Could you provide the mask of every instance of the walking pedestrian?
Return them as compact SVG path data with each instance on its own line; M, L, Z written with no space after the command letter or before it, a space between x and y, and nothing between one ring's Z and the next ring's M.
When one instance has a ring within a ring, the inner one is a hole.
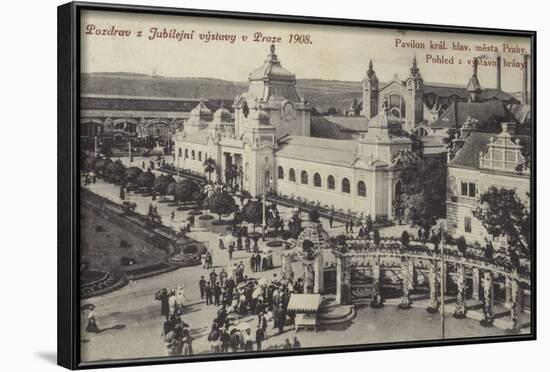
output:
M213 289L212 288L210 284L210 282L207 282L205 287L206 305L208 305L212 304Z
M200 295L201 299L204 299L205 291L206 282L203 275L202 277L201 275L200 281L199 279L199 283Z
M260 324L258 324L256 331L256 349L257 351L261 351L262 349L262 342L264 338L263 330L262 329Z

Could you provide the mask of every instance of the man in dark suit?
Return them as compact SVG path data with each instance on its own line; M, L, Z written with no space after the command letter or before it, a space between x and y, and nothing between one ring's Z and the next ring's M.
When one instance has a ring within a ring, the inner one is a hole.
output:
M217 306L221 305L220 304L221 286L220 288L219 282L216 282L213 289L214 299L214 304Z
M210 282L207 282L205 287L206 305L208 305L212 304L212 300L213 290L210 284Z
M256 346L257 351L261 351L262 347L262 342L264 338L264 333L262 327L261 329L261 325L258 325L256 331L255 340L256 338Z
M205 291L206 282L203 275L202 277L201 275L200 281L199 279L199 283L200 295L201 299L204 299Z

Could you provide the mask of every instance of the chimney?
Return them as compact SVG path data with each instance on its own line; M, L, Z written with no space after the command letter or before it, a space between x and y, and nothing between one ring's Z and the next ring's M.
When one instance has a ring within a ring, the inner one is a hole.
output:
M529 55L526 54L522 57L524 57L524 67L523 74L522 95L522 103L525 104L529 104L528 87L528 68L529 64L528 63L529 59Z
M501 90L501 57L499 56L497 56L496 61L497 64L496 69L497 67L496 74L496 89Z

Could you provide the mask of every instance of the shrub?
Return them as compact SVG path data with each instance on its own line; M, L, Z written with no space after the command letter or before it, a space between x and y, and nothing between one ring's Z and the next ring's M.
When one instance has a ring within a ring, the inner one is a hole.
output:
M408 247L410 242L410 238L409 234L406 230L402 232L401 237L401 243L406 247Z

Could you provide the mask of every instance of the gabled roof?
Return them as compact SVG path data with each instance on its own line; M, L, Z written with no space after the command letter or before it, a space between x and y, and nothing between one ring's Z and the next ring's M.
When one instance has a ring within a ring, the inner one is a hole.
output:
M490 138L496 136L493 133L471 132L464 140L462 147L456 152L453 158L448 165L478 169L479 169L479 153L486 150L486 145L490 142Z
M462 145L454 154L454 158L449 162L449 166L455 166L475 169L479 169L479 158L480 152L485 153L487 152L487 146L490 142L492 138L496 138L498 134L492 133L487 133L474 131L467 134ZM519 138L520 145L525 147L527 153L530 153L530 147L531 145L529 136L512 136L513 141Z
M479 129L482 131L500 132L500 123L505 122L516 122L515 118L507 108L503 102L499 101L475 102L457 102L455 101L444 111L436 121L428 125L433 128L459 128L465 123L468 118L479 120Z

